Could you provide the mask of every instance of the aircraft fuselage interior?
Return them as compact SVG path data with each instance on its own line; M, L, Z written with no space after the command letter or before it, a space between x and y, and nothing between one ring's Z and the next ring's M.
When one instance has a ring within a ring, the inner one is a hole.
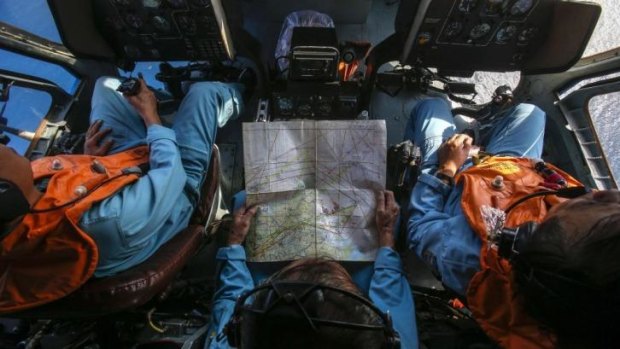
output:
M387 189L395 191L401 205L406 205L414 176L404 174L416 170L417 149L405 149L401 144L411 111L418 102L432 96L448 101L457 120L472 120L515 103L528 102L541 108L547 114L543 157L592 188L616 189L612 172L584 105L594 95L620 90L620 80L613 78L575 87L586 78L604 76L620 69L619 50L581 59L600 15L600 5L574 0L106 0L47 0L63 44L52 42L7 23L0 23L0 49L62 66L79 80L73 96L51 81L27 74L0 70L0 86L4 92L14 85L50 93L53 104L37 129L26 136L30 142L25 155L33 160L49 155L80 153L80 137L89 129L90 102L97 79L103 76L134 78L145 64L156 68L144 73L147 84L162 86L154 90L162 118L170 121L192 83L203 81L242 82L246 85L243 114L217 131L218 152L208 180L215 178L216 186L207 189L215 199L203 212L204 221L195 223L196 231L215 230L235 193L245 189L242 124L300 120L384 120L387 131ZM6 316L0 328L0 347L39 348L94 348L121 347L142 348L200 348L204 342L213 284L217 238L180 241L157 260L132 274L90 285L82 293L42 307ZM496 348L479 328L467 310L451 306L454 297L408 249L400 233L399 248L415 295L421 346L427 348ZM467 79L479 71L521 73L518 86L499 87L495 95L478 94L479 86ZM323 15L299 20L308 11L317 11ZM159 270L167 266L175 270L159 278ZM19 130L3 127L2 132L19 134ZM167 347L153 343L173 343Z

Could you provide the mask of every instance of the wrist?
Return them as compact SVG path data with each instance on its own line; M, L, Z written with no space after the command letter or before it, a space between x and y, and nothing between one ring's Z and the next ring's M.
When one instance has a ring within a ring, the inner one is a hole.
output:
M382 247L388 247L393 248L394 246L394 242L393 229L389 228L384 228L379 231L379 246Z
M154 114L145 115L143 118L144 122L147 127L153 125L161 125L161 120L158 114Z
M240 233L233 230L231 230L228 236L226 243L228 246L237 245L242 245L245 239L245 234Z
M451 178L455 176L458 169L457 167L452 165L448 165L444 164L445 165L440 165L436 172L436 174L441 174Z
M438 172L435 173L435 177L442 181L445 184L450 186L454 186L455 182L453 176L448 175L438 171Z

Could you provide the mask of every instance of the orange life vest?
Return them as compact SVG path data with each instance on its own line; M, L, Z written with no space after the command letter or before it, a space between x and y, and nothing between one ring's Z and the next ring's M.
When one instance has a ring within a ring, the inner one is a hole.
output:
M524 309L514 291L515 287L511 274L511 266L508 261L499 257L497 251L487 245L487 233L480 209L484 205L505 209L517 200L528 194L542 190L544 178L536 172L532 160L524 158L500 157L491 157L485 161L464 171L456 176L455 180L463 185L461 203L463 211L471 228L482 240L480 259L481 270L475 274L468 285L467 296L468 307L484 331L504 348L524 349L533 348L553 348L554 336L543 330L539 324L525 313ZM530 199L515 207L507 217L506 227L515 227L528 221L542 222L550 207L564 200L555 196L542 196ZM581 185L577 180L554 166L547 165L565 178L571 187ZM491 183L498 175L503 177L503 187L497 190Z
M42 158L31 163L35 181L48 177L49 181L46 192L19 224L2 241L0 247L0 313L15 312L48 303L66 296L84 284L93 274L98 262L98 249L92 238L78 226L81 215L96 203L110 197L126 185L139 179L137 174L128 174L122 170L148 162L148 147L139 147L127 151L104 157L81 155L58 156ZM77 200L67 206L62 205Z

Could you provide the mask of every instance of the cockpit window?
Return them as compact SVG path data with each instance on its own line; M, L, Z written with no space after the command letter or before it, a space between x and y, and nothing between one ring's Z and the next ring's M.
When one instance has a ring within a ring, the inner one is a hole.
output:
M156 76L159 71L159 65L163 62L137 62L133 71L129 72L125 71L121 69L118 69L119 75L124 76L136 76L141 73L150 86L156 89L163 89L165 88L164 84L156 79ZM174 67L178 67L185 66L191 62L185 61L173 61L168 63Z
M620 120L618 117L620 110L620 91L601 95L591 98L588 104L588 109L591 119L608 162L612 170L616 184L620 186L620 142L617 137L620 126Z
M67 70L62 67L55 64L28 57L8 51L0 49L0 69L37 77L48 80L56 84L66 92L73 95L79 84L79 80Z
M8 145L14 149L20 154L24 155L41 121L47 114L50 109L52 102L51 96L45 92L23 87L14 86L10 88L10 99L6 102L0 102L0 128L3 132L0 133L0 137L8 137Z
M0 1L0 21L7 23L35 35L57 43L61 42L60 36L46 0L30 0L28 1ZM57 65L28 57L10 52L5 50L0 50L0 69L38 77L54 82L64 90L70 94L74 93L77 87L79 80L65 69Z
M620 47L620 36L618 33L618 28L620 25L620 20L619 9L617 0L589 0L599 4L602 8L602 11L599 20L588 45L583 55L585 57L608 51L614 48Z
M46 0L14 1L0 1L0 21L4 22L36 35L57 43L61 43L60 36Z

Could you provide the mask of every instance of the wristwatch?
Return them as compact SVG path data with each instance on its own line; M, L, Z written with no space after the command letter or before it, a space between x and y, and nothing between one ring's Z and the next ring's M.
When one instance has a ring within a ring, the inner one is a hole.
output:
M455 182L453 177L445 174L446 173L440 172L439 171L435 173L435 177L436 177L446 184L452 186L454 186Z

